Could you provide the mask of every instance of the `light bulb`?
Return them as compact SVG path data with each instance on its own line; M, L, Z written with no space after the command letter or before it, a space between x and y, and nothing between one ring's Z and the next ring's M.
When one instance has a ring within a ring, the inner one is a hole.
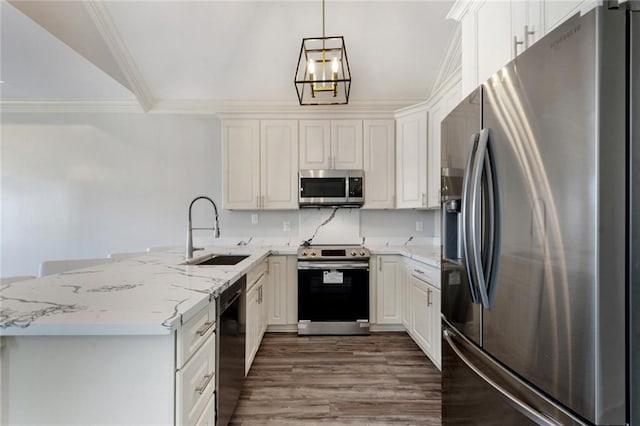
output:
M337 57L333 59L332 64L332 72L337 74L339 69L339 64L338 59Z
M308 66L308 71L311 75L315 74L315 63L313 59L309 59Z

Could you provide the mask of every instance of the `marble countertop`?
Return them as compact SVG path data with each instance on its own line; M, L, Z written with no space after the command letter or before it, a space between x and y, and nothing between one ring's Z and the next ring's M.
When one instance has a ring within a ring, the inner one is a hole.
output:
M440 246L413 246L409 245L405 246L367 245L367 246L373 255L400 255L420 262L436 268L440 268Z
M234 248L210 247L203 251L196 252L196 257L212 254L244 254L250 257L233 266L198 266L184 265L184 248L178 248L151 252L137 257L26 281L2 285L0 289L0 336L19 335L143 335L168 334L180 326L259 262L270 254L295 254L296 247L282 247L259 248L246 246Z
M229 248L211 246L194 256L200 257L212 254L241 254L250 256L234 266L200 266L184 265L184 252L182 247L152 252L136 257L31 280L1 285L0 290L0 336L41 335L155 335L168 334L177 329L244 274L269 255L295 255L298 246L251 247L247 246ZM434 267L439 267L439 247L423 246L367 246L375 254L395 254L402 255Z

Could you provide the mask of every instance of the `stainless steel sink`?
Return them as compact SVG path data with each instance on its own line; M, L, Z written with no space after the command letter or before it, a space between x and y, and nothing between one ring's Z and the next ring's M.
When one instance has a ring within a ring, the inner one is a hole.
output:
M235 265L245 259L249 257L249 255L217 255L213 254L215 255L210 255L199 258L195 258L184 263L190 265L198 265L202 266L206 265L213 266L230 266Z

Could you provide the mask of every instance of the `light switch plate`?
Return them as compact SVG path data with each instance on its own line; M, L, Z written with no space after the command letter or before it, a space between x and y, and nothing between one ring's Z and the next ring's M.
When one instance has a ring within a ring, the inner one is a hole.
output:
M288 221L284 221L283 224L283 231L290 231L290 222Z
M423 231L423 222L421 221L416 221L416 231Z
M258 224L258 214L251 214L251 223L254 224Z

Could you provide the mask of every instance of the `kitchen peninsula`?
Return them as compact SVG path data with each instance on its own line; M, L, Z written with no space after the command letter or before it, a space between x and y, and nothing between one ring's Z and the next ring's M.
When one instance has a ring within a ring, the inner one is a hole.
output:
M205 266L185 265L183 248L149 252L141 256L102 265L2 286L0 290L1 384L2 402L0 424L61 422L67 424L108 423L126 423L181 424L215 419L214 373L218 372L215 359L216 331L216 299L234 282L246 275L248 291L252 274L269 259L294 258L297 246L235 247L210 247L199 256L204 257L212 253L250 256L233 266ZM439 267L439 250L434 246L371 246L372 258L371 270L383 269L382 258L396 258L403 262L417 262L434 271ZM377 305L386 306L376 296L400 300L401 288L375 292L376 279L372 279L372 319ZM295 301L295 295L290 295L288 300ZM73 400L73 411L67 403ZM194 362L202 366L194 369Z
M210 425L215 421L216 319L216 298L270 254L280 252L266 248L209 249L203 253L250 255L234 266L185 266L183 249L153 252L131 259L2 286L0 296L0 334L3 343L1 364L2 424L26 423L93 424L97 422L113 424L180 424L201 421Z

